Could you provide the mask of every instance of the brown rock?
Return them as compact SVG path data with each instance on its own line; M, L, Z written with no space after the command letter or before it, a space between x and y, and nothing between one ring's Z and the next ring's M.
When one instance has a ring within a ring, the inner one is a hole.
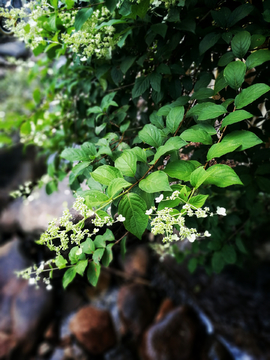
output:
M79 310L72 319L70 323L70 330L75 336L79 343L88 351L93 354L101 354L116 344L116 335L112 320L110 313L106 310L102 310L95 308L91 306L87 306Z
M131 331L134 337L138 337L142 334L146 327L150 324L153 319L155 312L155 304L151 298L150 293L146 287L142 285L138 284L130 284L122 287L119 292L118 297L117 303L121 322L121 331L123 335Z
M151 326L145 334L144 337L142 347L142 360L185 360L192 359L192 353L193 345L196 333L196 326L193 319L189 315L189 309L186 307L178 307L168 313L158 322Z
M15 270L20 270L28 265L27 261L23 257L19 250L19 240L14 240L0 248L0 340L1 356L7 356L11 351L14 356L18 355L20 360L27 358L29 354L35 347L40 338L43 334L50 319L53 311L53 293L47 291L41 286L38 290L34 287L28 285L28 281L22 279L18 279L14 273Z
M126 254L125 260L123 265L124 269L124 270L128 275L135 276L145 277L147 274L149 263L149 253L147 248L143 245L139 246L136 246L138 247L131 249L131 251Z
M167 298L165 299L164 299L155 318L155 322L157 322L166 316L171 310L175 308L175 307L171 299Z

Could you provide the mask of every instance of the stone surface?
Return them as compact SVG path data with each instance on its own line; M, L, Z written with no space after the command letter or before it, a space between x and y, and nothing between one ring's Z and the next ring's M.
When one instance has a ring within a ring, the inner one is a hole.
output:
M16 58L17 59L22 58L26 59L29 55L30 53L28 49L26 49L25 45L23 42L17 41L11 41L13 42L8 42L0 44L0 56L11 56Z
M28 266L29 262L24 258L20 251L20 243L16 238L12 242L8 243L0 248L0 353L2 357L7 356L12 353L12 356L19 356L20 360L29 358L29 354L33 351L44 332L53 313L53 294L45 290L43 285L38 290L34 287L28 285L28 281L17 278L13 271L20 270Z
M186 307L178 307L166 314L167 315L148 329L144 336L142 347L142 360L191 360L196 332L196 326L189 314L189 309Z
M121 331L123 335L124 335L130 332L136 338L140 336L143 332L146 327L150 324L154 317L155 313L155 302L151 298L149 290L145 286L138 284L130 284L122 287L119 292L117 306L118 304L119 313L122 327Z
M117 340L115 331L110 313L108 311L95 308L91 306L87 306L79 310L75 315L70 322L70 329L78 341L83 347L84 349L93 354L102 354L110 348L114 346Z
M46 194L45 188L38 189L34 190L30 196L25 201L21 198L15 200L4 210L0 219L0 226L3 225L6 227L12 227L16 222L23 231L28 232L38 229L45 231L47 228L48 222L53 219L62 216L63 210L63 203L67 202L70 209L74 201L74 198L71 192L68 188L68 178L59 183L59 190L50 196Z
M155 322L157 322L166 316L169 312L175 308L175 307L171 299L167 298L165 298L162 302L160 306L159 310L155 318Z
M128 275L135 276L145 277L147 274L148 269L149 265L149 251L145 245L140 245L128 251L125 257L125 259L123 265L124 270Z

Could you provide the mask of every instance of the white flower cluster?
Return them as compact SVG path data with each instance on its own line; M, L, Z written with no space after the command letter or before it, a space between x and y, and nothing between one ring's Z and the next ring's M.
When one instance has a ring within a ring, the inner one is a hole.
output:
M31 49L35 49L39 45L61 44L63 43L74 52L82 56L82 61L87 60L90 56L95 55L99 58L105 57L108 58L119 39L113 35L115 30L113 26L104 26L98 30L97 27L103 22L109 20L111 13L105 6L100 10L94 11L90 18L85 23L80 30L75 31L73 27L75 22L76 15L79 10L73 9L69 10L65 9L60 9L56 15L62 23L62 28L65 28L64 32L50 39L46 31L53 23L51 20L55 13L51 11L52 7L48 0L40 0L39 1L26 3L21 9L14 8L10 9L4 8L0 8L0 15L6 19L6 26L14 32L15 36L24 41ZM49 31L58 34L59 30L51 28Z
M82 55L81 61L85 61L94 54L99 58L107 58L111 56L111 51L115 46L119 39L114 39L113 35L115 30L113 26L105 26L97 30L97 26L104 21L108 19L111 15L109 11L106 7L102 7L101 11L99 10L94 11L90 18L86 21L81 30L77 31L74 31L70 34L66 33L62 34L62 39L65 44L70 47L73 52Z
M9 195L14 198L18 198L23 196L24 197L28 196L31 192L30 185L31 187L32 183L31 181L28 181L23 184L25 185L20 185L19 188L19 190L16 190L12 192L11 191Z
M163 239L164 243L181 240L187 239L191 242L193 242L199 237L210 237L211 235L207 230L203 233L198 233L196 228L188 228L185 224L185 216L201 218L205 218L208 216L213 216L214 212L210 212L210 207L198 208L188 203L186 203L182 208L183 211L179 212L172 208L165 207L164 209L156 211L155 218L151 222L151 232L155 235L159 234L166 235ZM174 200L179 198L180 192L178 191L174 191L171 196L166 198L165 200ZM226 209L223 207L217 207L216 215L226 216ZM157 208L153 207L147 210L145 214L151 216L156 209ZM162 194L154 200L159 204L163 199L164 197ZM177 234L173 233L175 228L179 229Z
M56 262L55 261L54 259L50 259L45 262L43 261L38 265L40 266L34 265L29 267L21 271L17 271L15 272L18 277L22 277L24 279L28 280L30 286L31 285L35 285L37 289L38 288L39 288L38 282L39 282L41 278L40 274L45 271L44 270L45 266L47 266L51 267L52 263ZM52 287L49 277L43 277L43 282L45 283L47 291L52 289ZM46 271L50 271L50 268L49 270Z
M189 228L185 226L185 218L183 214L178 212L176 214L174 209L169 208L165 208L157 211L155 218L151 222L151 232L155 235L159 234L166 235L163 239L163 242L168 242L182 240L186 238L191 242L195 241L197 237L201 236L195 228ZM174 234L174 230L175 226L179 226L179 234ZM147 214L149 214L149 210Z

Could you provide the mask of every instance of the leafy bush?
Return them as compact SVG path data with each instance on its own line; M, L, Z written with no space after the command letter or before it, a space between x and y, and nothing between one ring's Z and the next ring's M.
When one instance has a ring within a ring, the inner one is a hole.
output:
M88 280L95 285L99 272L101 260L106 267L112 258L113 233L95 236L99 226L123 220L125 229L140 239L146 229L165 236L163 245L157 245L157 250L162 253L169 252L180 261L187 255L191 255L188 265L193 272L200 263L208 273L221 271L226 264L242 264L249 250L241 235L242 229L249 236L254 228L266 223L270 188L269 139L270 133L268 107L270 74L269 63L270 57L269 44L270 0L254 3L241 1L189 0L170 1L148 0L134 1L75 2L71 0L43 2L29 3L28 8L11 10L10 27L17 21L14 32L31 46L35 55L45 53L30 73L30 78L41 77L45 88L35 92L34 97L38 107L36 113L23 121L20 130L23 141L27 143L38 143L50 157L47 170L52 180L46 185L49 194L58 189L56 184L69 174L69 183L77 198L75 206L82 216L80 222L74 225L67 209L58 226L54 221L40 240L56 252L55 266L59 268L68 268L63 279L65 287L78 274L82 275L87 267ZM184 238L193 242L191 249L180 252L175 242ZM84 221L91 215L96 229L91 234L84 230ZM69 248L69 258L65 259L62 252ZM60 238L60 245L55 245L55 238ZM30 276L31 269L24 276Z

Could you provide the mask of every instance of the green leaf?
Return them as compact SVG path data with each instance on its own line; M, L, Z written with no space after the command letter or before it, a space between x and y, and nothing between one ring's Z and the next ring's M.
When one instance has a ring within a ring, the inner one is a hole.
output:
M86 259L84 260L80 260L75 266L76 271L79 275L83 276L85 270L88 264L88 260Z
M261 34L255 34L251 36L251 41L250 50L254 49L260 46L265 42L266 38Z
M123 73L123 74L127 74L126 73L133 64L136 59L136 57L129 56L127 57L126 57L124 61L121 62L120 67L120 68Z
M243 185L243 184L237 175L232 168L227 165L220 164L216 164L207 169L208 178L206 179L204 183L207 184L212 184L222 188L225 187L233 185Z
M142 76L138 78L136 78L134 86L132 90L132 97L133 99L138 97L144 93L145 91L149 89L150 83L150 77L148 76Z
M251 69L260 65L264 63L265 62L270 60L270 50L259 50L254 52L247 57L246 62L247 69Z
M214 91L212 89L208 88L200 88L200 89L196 91L192 94L191 99L202 100L212 97L214 95Z
M163 191L171 191L171 188L170 188L167 174L162 171L155 171L149 175L144 179L139 182L139 187L144 191L148 193L153 193Z
M86 169L89 165L89 161L85 162L82 162L75 165L72 169L72 173L76 176L77 176L82 173L83 173L84 169Z
M214 87L214 91L213 95L216 94L228 85L226 82L225 78L224 77L223 71L221 71L218 75L216 79L215 80Z
M77 161L82 161L89 162L95 158L96 154L96 149L93 143L85 143L79 148L68 148L64 149L60 155L60 157L61 157L72 162Z
M104 236L105 235L97 235L94 241L94 244L96 249L99 248L105 248L106 246L106 240Z
M236 239L236 245L240 252L245 253L243 254L247 254L248 253L246 249L240 236L239 235Z
M137 159L137 161L143 162L146 163L147 161L147 159L146 150L137 146L138 147L135 147L131 149L126 150L126 152L131 152L136 155Z
M235 131L225 136L222 142L229 144L233 142L240 145L240 146L237 151L242 151L246 149L262 143L263 141L256 135L252 132L251 131L239 130L240 131Z
M95 180L104 185L110 185L111 181L114 179L119 178L123 178L122 174L121 173L117 168L107 165L103 165L99 167L95 170L95 171L91 173L91 175L93 178Z
M235 8L235 9L231 14L228 20L228 22L227 26L230 27L231 27L244 18L253 11L254 8L255 7L248 3L246 3L244 4L239 6Z
M216 118L226 113L228 111L221 105L212 104L208 106L204 108L203 107L199 113L198 121L199 120L207 120ZM197 104L200 105L202 104Z
M119 169L122 173L123 175L131 177L135 177L136 170L137 166L137 159L136 155L129 151L130 152L124 152L120 157L116 159L115 163L115 167Z
M264 94L270 90L270 87L267 85L262 83L258 83L258 84L251 85L251 86L243 90L242 90L240 94L236 96L235 101L235 105L236 109L240 109L250 104L259 98Z
M110 229L106 229L106 231L103 236L106 241L111 241L109 242L114 241L115 241L115 237L113 233Z
M232 152L242 145L238 142L233 142L235 141L230 142L224 141L226 137L221 142L216 144L212 145L207 154L207 161L208 161L214 158L218 158L228 153Z
M150 78L149 77L151 86L155 91L160 92L161 90L161 85L162 75L156 72L152 72L154 73L151 73Z
M103 255L104 254L105 248L99 248L98 250L97 248L93 254L93 260L95 263L99 263Z
M124 225L127 230L140 239L146 228L148 223L148 217L145 213L147 208L145 201L138 195L134 193L129 193L124 195L119 204L118 212L124 216L126 220L125 219Z
M58 255L55 259L55 263L58 268L61 269L66 267L67 261L68 260L64 259L62 255Z
M125 32L120 39L117 44L121 49L125 44L127 37L132 34L132 28L127 29L129 28L127 28L125 31Z
M62 282L64 290L71 282L72 282L76 275L76 270L75 266L74 266L70 268L66 270L66 271L63 277Z
M81 246L83 253L88 254L93 254L93 253L95 250L95 245L93 241L92 242L91 238L87 238L86 241L82 242L81 245Z
M179 125L183 119L185 110L183 106L180 106L172 108L167 116L166 121L166 125L168 129L169 129L171 133L175 133L178 128Z
M155 24L151 26L151 30L155 33L160 35L164 38L166 34L168 26L166 24L162 23L157 23L159 24Z
M200 43L199 45L199 49L200 55L204 54L204 53L215 45L220 38L221 36L221 34L216 33L212 32L212 33L206 35Z
M209 196L210 195L196 195L198 196L194 196L187 202L191 205L197 208L201 208L205 203L205 202Z
M76 246L72 248L69 253L69 259L71 263L71 264L75 264L76 263L80 260L84 260L85 259L85 255L86 254L82 253L79 255L76 254L79 248L80 247Z
M151 123L156 126L156 127L160 129L164 129L164 123L162 117L162 116L157 115L157 111L154 111L150 116L149 118Z
M132 185L132 184L123 179L119 178L113 180L112 181L108 187L107 192L109 197L111 198L118 193L118 192L123 190L123 189L128 187Z
M33 95L34 101L38 104L39 104L41 100L41 93L39 88L37 88L33 91Z
M177 160L179 161L170 162L166 167L164 171L166 173L171 177L174 178L185 181L189 181L191 173L196 169L196 167L191 161L187 160Z
M108 109L110 105L117 106L118 106L113 100L114 96L115 98L116 92L112 92L103 97L102 102L101 100L101 104L100 106L104 112Z
M158 148L153 160L150 164L152 165L153 164L162 156L172 151L178 150L184 146L187 145L186 141L185 141L179 136L169 138L166 143Z
M226 52L226 53L222 55L218 62L218 66L222 66L221 67L225 66L234 60L235 57L233 53L231 52Z
M199 130L203 130L209 134L212 135L216 135L216 132L215 128L211 125L205 122L204 123L200 123L195 125L190 128L190 129Z
M215 252L212 258L212 260L211 262L214 272L219 273L221 272L224 267L225 263L224 262L223 256L221 252L222 251L219 251Z
M203 167L199 167L191 173L190 178L190 182L192 186L196 189L202 184L203 184L209 175Z
M90 284L95 287L97 284L99 278L101 266L99 264L92 262L90 262L88 266L87 273L87 277Z
M227 28L227 26L228 20L231 14L231 10L229 8L225 7L221 7L216 11L211 11L211 14L214 20L217 25L223 28Z
M246 72L246 66L243 62L239 61L235 61L230 63L225 67L224 72L224 77L226 81L230 87L236 90L239 89L244 81Z
M115 9L118 2L117 0L105 0L105 5L111 13L112 12L115 10Z
M141 0L140 3L132 5L132 13L136 14L137 15L142 19L144 18L149 8L150 0Z
M90 18L93 13L93 9L92 7L90 8L86 8L80 9L77 13L75 17L75 21L74 26L76 31L82 30L81 29L82 27L86 21Z
M244 110L240 110L232 112L228 115L222 120L222 124L221 128L225 128L224 127L241 121L252 117L254 116L250 113Z
M197 258L191 258L188 262L188 271L189 269L190 273L194 273L197 268L198 264L198 262Z
M180 135L183 140L188 141L200 143L208 145L210 145L212 144L212 140L211 135L210 135L205 131L201 129L197 129L191 128L186 130Z
M115 244L109 244L105 249L104 254L102 258L102 262L103 266L107 267L113 259L113 257L112 246Z
M233 55L234 53L235 57L242 59L245 55L249 48L251 43L251 36L249 32L245 31L240 31L240 32L236 34L232 40L231 44Z
M109 197L105 194L100 191L96 190L91 190L85 192L83 197L85 198L85 203L90 209L97 208L103 204L109 201Z
M227 264L232 264L236 263L237 258L235 250L233 246L231 245L225 244L222 248L221 250L223 258Z
M197 104L189 110L188 111L186 117L194 117L196 120L198 117L204 109L208 109L207 108L212 106L215 105L213 102L202 102L204 103Z
M161 130L157 129L157 127L151 124L148 124L144 126L144 128L140 131L139 131L138 135L141 140L146 143L153 147L158 148L162 143L162 138L161 134L162 134Z

